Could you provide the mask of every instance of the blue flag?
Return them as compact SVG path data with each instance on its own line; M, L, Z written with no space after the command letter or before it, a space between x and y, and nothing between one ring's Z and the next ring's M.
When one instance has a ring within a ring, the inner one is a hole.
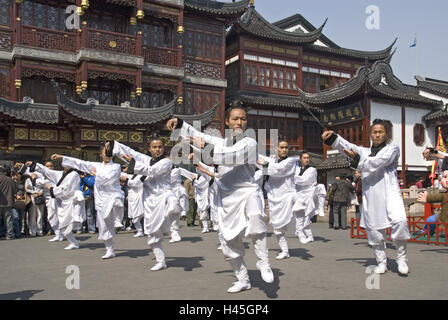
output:
M409 46L411 47L416 47L417 43L417 37L414 38L414 43Z

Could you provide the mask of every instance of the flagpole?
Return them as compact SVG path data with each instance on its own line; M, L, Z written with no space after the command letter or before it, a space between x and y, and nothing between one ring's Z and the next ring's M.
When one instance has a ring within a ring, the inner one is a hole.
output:
M417 33L415 33L415 50L416 48L415 57L415 71L414 75L418 75L418 52L417 37Z

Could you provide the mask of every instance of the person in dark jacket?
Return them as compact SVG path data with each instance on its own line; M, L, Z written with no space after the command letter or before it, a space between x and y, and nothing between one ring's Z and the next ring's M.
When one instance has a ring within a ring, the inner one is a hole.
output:
M11 211L14 204L15 186L13 179L9 175L9 168L2 166L0 166L0 218L3 222L6 228L6 239L9 240L14 239L14 233L12 215Z
M347 215L347 209L351 199L351 194L355 189L349 180L348 181L344 175L340 180L335 182L333 185L334 199L333 197L334 206L333 211L334 209L334 228L335 230L339 229L339 218L341 223L340 229L346 230L347 220L346 213Z

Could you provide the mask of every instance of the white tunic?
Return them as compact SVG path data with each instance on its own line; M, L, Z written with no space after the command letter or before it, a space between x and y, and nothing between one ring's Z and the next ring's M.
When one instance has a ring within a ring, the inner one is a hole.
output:
M213 151L213 163L219 165L215 180L217 186L215 197L217 205L218 224L223 237L226 241L230 241L240 234L248 225L248 220L246 216L245 211L247 200L251 195L258 193L259 188L254 178L256 158L257 156L257 143L253 138L245 137L230 147L227 147L227 139L220 138L201 133L185 122L184 122L180 133L183 138L187 138L191 136L200 136L204 138L205 142L214 146Z
M44 189L44 195L46 199L47 218L52 228L59 229L58 222L57 209L58 203L57 199L51 197L48 190ZM35 168L36 172L41 174L45 180L41 182L43 189L47 182L55 186L62 176L63 175L63 171L52 170L43 165L37 162Z
M136 151L116 141L114 143L113 154L120 157L123 154L131 156L135 161L134 173L148 176L143 184L144 225L146 234L150 236L159 232L164 224L168 216L174 214L180 214L181 211L174 193L172 191L171 176L171 172L173 165L172 161L168 158L163 159L152 165L150 163L152 158ZM173 206L173 201L178 206ZM169 225L165 224L168 229ZM163 232L168 230L161 230Z
M397 223L407 220L401 192L399 186L397 172L398 161L400 154L400 150L398 146L392 145L387 145L380 150L374 157L368 157L371 153L371 149L355 145L338 136L332 147L338 149L342 155L344 149L356 151L360 156L360 160L357 169L361 172L362 182L362 210L360 226L368 230L379 230L388 228Z
M141 175L133 175L127 174L128 180L127 184L128 188L128 217L132 219L137 218L143 217L144 213L143 200L143 182L141 181L142 177Z
M294 180L294 175L296 171L297 162L295 158L291 157L277 163L273 162L274 159L270 158L267 170L269 177L265 185L268 197L270 224L277 229L281 228L289 224L293 218L292 209L297 199L297 195Z
M59 185L60 186L56 185L51 189L54 197L58 199L58 205L57 212L59 220L59 228L63 228L75 222L83 222L81 211L80 213L81 208L79 202L79 195L78 191L82 193L79 189L80 185L80 177L76 171L71 171L73 172L68 173ZM82 202L84 202L84 198L82 198Z
M123 207L124 195L120 186L121 166L112 162L107 163L91 162L70 157L64 156L62 162L62 167L68 167L77 169L84 172L91 172L91 167L95 167L96 171L94 189L95 209L96 207L97 214L102 216L105 221L114 207Z
M308 167L302 175L300 175L301 167L297 166L295 171L294 180L296 186L297 198L296 202L293 208L293 212L294 211L304 212L306 216L311 217L316 214L315 207L316 209L314 196L315 194L315 189L317 185L317 172L316 168L312 167Z

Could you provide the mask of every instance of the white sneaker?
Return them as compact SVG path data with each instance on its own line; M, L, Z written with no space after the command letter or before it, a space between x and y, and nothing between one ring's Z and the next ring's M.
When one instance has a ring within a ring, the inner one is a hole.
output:
M107 250L106 254L100 258L104 259L107 259L112 258L116 256L113 250Z
M409 273L409 269L405 259L397 261L398 266L398 270L400 274L407 274Z
M314 238L312 237L308 237L307 240L307 242L314 242Z
M309 241L309 239L305 237L301 236L298 237L300 242L303 244L307 244Z
M262 278L266 283L272 283L274 280L274 276L271 269L269 265L269 263L264 263L261 261L259 261L256 263L256 267L260 270Z
M159 263L155 263L157 264L153 266L150 270L152 271L156 271L161 270L167 268L167 266L165 262L157 262Z
M115 221L114 224L114 228L122 228L125 226L123 224L117 221Z
M203 229L201 233L209 233L209 229Z
M226 291L229 293L235 293L240 292L242 291L251 289L251 285L248 281L248 283L243 283L239 281L233 283L235 284Z
M222 245L218 247L217 250L222 250Z
M133 230L132 229L131 227L128 227L124 230L129 231Z
M140 237L144 237L144 234L142 232L138 232L132 237L136 238Z
M79 245L73 244L69 244L69 246L65 247L64 250L66 250L79 249Z
M62 237L60 238L56 236L51 239L47 241L50 241L48 242L63 241L63 238Z
M172 234L171 239L168 241L171 243L180 242L181 240L181 239L180 235L175 233L176 234Z
M280 260L285 259L290 257L290 256L288 252L283 252L283 251L279 253L276 257L277 260Z
M381 264L379 265L374 269L374 273L381 274L385 274L383 273L387 272L387 268L385 264Z

